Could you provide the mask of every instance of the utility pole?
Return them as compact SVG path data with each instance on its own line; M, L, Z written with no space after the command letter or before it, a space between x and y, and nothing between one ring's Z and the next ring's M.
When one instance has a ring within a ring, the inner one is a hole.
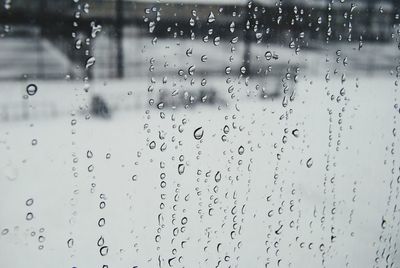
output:
M392 23L394 27L395 25L400 23L400 20L395 18L397 17L395 16L400 16L400 1L398 0L392 0L392 9L393 7L392 16Z
M42 43L45 37L45 31L49 29L45 29L48 25L47 26L46 20L47 0L40 0L39 5L38 17L37 18L39 26L39 32L36 38L37 46L36 56L37 58L37 78L41 78L41 79L45 78L45 68L43 60L43 55L44 53Z
M115 34L117 50L116 54L117 76L119 78L123 78L124 76L124 66L123 59L124 61L123 40L123 26L124 22L123 13L123 0L116 0L115 13L116 18L115 19Z
M246 71L245 73L246 75L250 75L251 71L250 66L251 54L250 56L251 50L251 31L252 7L252 3L253 2L249 1L246 6L245 8L244 27L244 53L243 57L244 65ZM249 23L249 29L247 29L247 23Z
M367 25L367 36L370 40L374 38L372 31L372 22L374 18L374 1L372 0L368 0L367 3L367 16L365 17L367 21L366 23Z

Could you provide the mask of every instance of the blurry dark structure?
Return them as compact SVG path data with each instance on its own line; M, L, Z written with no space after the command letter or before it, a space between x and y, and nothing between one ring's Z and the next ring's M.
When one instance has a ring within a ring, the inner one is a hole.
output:
M212 29L211 37L218 36L222 39L231 40L239 32L243 33L239 37L245 44L243 63L247 73L251 73L250 58L250 43L278 43L286 46L291 42L304 49L313 48L324 42L347 41L372 41L386 42L391 40L391 35L399 21L400 0L383 1L367 0L351 3L339 3L330 4L330 1L253 1L239 5L225 1L221 4L179 3L179 1L163 2L116 0L95 0L81 1L43 0L35 1L13 0L10 7L0 9L0 24L5 25L38 29L38 39L47 40L70 61L70 72L72 76L91 78L90 68L85 68L86 61L91 55L93 48L93 26L100 25L104 28L112 29L115 40L115 77L120 78L125 77L124 54L124 27L133 26L139 28L142 34L162 38L189 38L194 32L196 36L210 35L208 30ZM196 24L192 27L188 21L193 17L193 10L196 10ZM206 20L212 11L216 20L211 24ZM46 72L39 72L38 78L51 78L54 76L46 76ZM235 33L231 34L230 27L231 23L235 23ZM38 68L45 68L40 62L40 57L37 64ZM78 49L76 43L78 39L83 40ZM41 44L38 49L44 49ZM14 34L10 33L3 36Z
M104 98L99 95L96 95L92 97L90 107L90 114L91 114L96 117L105 118L107 119L111 117L111 112Z

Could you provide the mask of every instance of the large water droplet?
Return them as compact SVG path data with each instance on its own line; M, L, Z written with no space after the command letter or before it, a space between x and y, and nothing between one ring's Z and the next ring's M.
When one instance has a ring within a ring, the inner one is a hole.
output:
M193 132L194 137L196 140L200 140L202 138L204 134L204 129L203 131L202 127L198 127L200 128L195 129L194 134Z
M38 89L37 85L33 84L29 84L26 88L26 91L29 96L32 96L36 94Z

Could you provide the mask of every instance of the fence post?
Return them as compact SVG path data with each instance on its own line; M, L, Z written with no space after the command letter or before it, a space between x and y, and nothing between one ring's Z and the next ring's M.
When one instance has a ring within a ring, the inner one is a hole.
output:
M246 5L245 9L244 26L244 53L243 57L244 65L246 72L244 72L248 75L250 75L251 70L250 69L250 63L251 43L251 7L252 3L250 0ZM247 22L249 22L249 29L245 28L247 27Z
M116 36L117 52L116 58L117 62L117 77L119 78L123 78L124 74L124 66L123 59L124 61L123 40L123 26L124 22L123 13L123 0L118 0L116 1L115 20L115 32Z

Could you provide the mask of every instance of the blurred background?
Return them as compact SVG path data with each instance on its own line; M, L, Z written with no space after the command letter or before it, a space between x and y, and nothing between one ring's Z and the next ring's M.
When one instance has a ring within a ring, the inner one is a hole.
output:
M291 41L297 49L313 50L317 53L329 44L345 40L349 43L372 42L376 44L385 44L393 42L394 27L398 22L399 1L391 0L329 1L298 0L276 1L272 0L247 2L238 0L186 1L134 1L112 0L84 1L40 0L28 2L21 0L6 0L1 10L1 63L5 68L1 68L0 79L4 80L19 79L63 79L67 73L70 77L111 78L120 78L145 75L148 71L148 63L140 49L152 39L187 42L196 40L197 46L205 46L203 37L207 37L211 43L216 36L220 42L229 42L237 36L237 43L244 43L243 63L251 65L255 60L251 53L252 44L260 44L281 45L288 48ZM224 64L207 66L208 74L212 75L224 72ZM90 56L96 57L96 66L88 71L83 67ZM215 54L227 59L229 50L221 48ZM372 69L382 69L373 62L367 65ZM209 17L212 12L215 21L209 22ZM256 73L256 66L251 72Z

